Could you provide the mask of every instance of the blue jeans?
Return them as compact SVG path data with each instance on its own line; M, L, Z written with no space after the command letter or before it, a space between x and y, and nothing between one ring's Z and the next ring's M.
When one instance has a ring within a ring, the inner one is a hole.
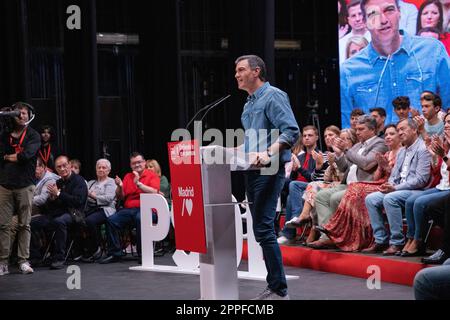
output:
M284 183L284 168L281 168L279 172L275 175L260 175L259 172L249 172L245 174L246 190L253 221L253 229L256 240L262 248L265 264L268 272L266 280L267 280L269 289L282 296L287 295L287 284L284 271L281 252L277 240L274 225L276 214L277 201Z
M408 229L407 234L407 238L411 239L422 240L425 218L426 209L427 209L429 205L440 199L444 198L450 194L450 190L442 191L436 188L432 188L412 195L406 200L405 211L407 221Z
M298 217L303 209L303 201L302 197L305 190L308 185L308 183L300 181L291 181L289 184L289 193L287 199L285 222L289 221L294 217ZM296 228L286 228L285 226L281 232L286 238L291 239L295 237L296 233Z
M443 299L447 300L450 299L450 259L447 259L442 266L432 267L423 269L416 274L414 281L414 291L416 300L432 300Z
M120 238L119 231L121 231L126 227L132 225L136 226L137 232L136 236L137 238L137 251L139 255L141 252L141 234L140 225L141 227L140 219L140 208L124 208L119 210L112 216L108 217L107 222L107 235L109 248L108 249L108 255L118 256L122 256L122 250Z
M379 244L386 244L389 240L389 244L400 246L404 244L402 214L402 210L405 206L406 199L416 193L422 192L418 190L399 190L401 191L396 191L385 194L380 192L375 192L368 195L365 200L366 205L370 218L372 228L374 234L375 242ZM385 228L382 211L383 207L385 209L390 229L390 238Z

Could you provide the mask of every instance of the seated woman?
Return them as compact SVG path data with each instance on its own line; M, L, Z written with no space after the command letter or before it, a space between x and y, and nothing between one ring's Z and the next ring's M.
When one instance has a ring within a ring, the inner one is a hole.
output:
M167 178L163 174L162 176L161 168L158 162L154 159L151 159L146 161L146 168L153 171L154 172L160 177L160 189L159 194L163 195L166 199L168 203L169 207L170 210L171 206L171 195L170 184Z
M96 164L96 173L97 179L88 182L88 199L86 211L86 237L84 240L84 246L85 254L81 261L88 262L92 262L101 258L102 252L100 245L101 237L99 227L106 222L107 218L113 215L116 211L115 204L115 197L116 185L114 180L109 176L111 169L111 164L109 160L105 159L99 159Z
M424 232L425 214L428 209L429 204L433 203L445 197L450 194L450 182L449 178L450 162L448 158L450 155L450 114L447 113L444 119L444 142L441 141L439 137L433 136L428 147L433 156L433 162L432 167L436 167L440 169L441 178L438 185L434 187L412 195L406 201L405 208L405 212L407 220L408 229L407 234L407 241L401 253L402 256L416 256L425 254L425 247L422 239Z
M378 190L380 185L386 182L395 163L396 157L401 145L399 137L395 125L391 124L386 127L385 132L385 142L389 150L385 155L378 154L377 158L378 166L373 182L358 182L350 184L334 215L325 225L316 227L316 229L327 234L337 247L344 251L359 251L369 247L374 243L373 234L369 217L365 203L365 199L367 195Z
M316 195L321 189L334 187L340 183L343 177L343 173L339 171L335 162L335 158L334 153L327 152L327 158L329 165L324 174L324 181L310 182L303 196L305 203L302 211L300 215L292 219L286 223L286 227L295 228L306 224L312 222L313 225L317 225L317 216L314 209L315 197ZM357 138L354 129L343 129L339 136L348 143L348 148L351 148L356 142ZM313 228L310 233L306 241L307 244L316 240L320 234L318 231ZM331 146L332 142L332 138L329 143Z

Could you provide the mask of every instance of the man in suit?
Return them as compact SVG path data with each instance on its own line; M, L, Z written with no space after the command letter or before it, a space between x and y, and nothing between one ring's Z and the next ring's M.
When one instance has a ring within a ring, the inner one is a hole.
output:
M347 185L353 182L373 180L373 175L377 167L376 154L388 151L383 139L377 136L377 122L371 115L364 115L359 118L356 127L356 132L359 142L349 149L346 149L346 144L342 139L336 138L333 144L333 148L336 155L336 163L340 171L345 173L342 183L336 187L320 190L317 194L315 202L319 225L325 224L335 212L347 188ZM329 247L334 245L323 233L320 239L309 244L310 247L320 249Z
M397 124L397 129L401 141L404 147L398 153L395 166L392 171L388 182L380 186L378 191L367 196L365 200L372 226L375 240L375 244L362 252L371 253L375 253L383 251L383 255L392 255L401 250L404 244L403 226L402 219L402 209L405 205L406 199L414 193L425 187L429 181L430 175L431 154L429 153L423 140L419 138L417 123L411 119L404 119ZM385 228L382 210L385 209L390 229L390 237Z

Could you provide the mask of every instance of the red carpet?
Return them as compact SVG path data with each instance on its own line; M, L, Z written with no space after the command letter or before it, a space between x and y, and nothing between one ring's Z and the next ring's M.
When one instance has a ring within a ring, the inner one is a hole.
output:
M374 271L368 272L368 266L378 266L380 269L381 281L405 285L412 286L415 274L420 270L427 266L420 263L418 258L382 257L384 256L338 252L330 250L316 250L300 246L281 246L284 265L340 274L367 279ZM247 260L247 246L244 242L243 254L243 258Z
M374 271L368 271L368 266L377 266L380 268L381 278L382 282L387 282L405 285L412 286L415 274L428 265L420 264L420 258L386 257L379 255L371 255L354 253L340 252L333 250L316 250L301 246L281 246L284 265L340 274L367 279ZM431 249L438 249L442 243L443 233L441 228L437 227L433 227L429 236L428 247ZM244 240L243 258L247 260L247 248L246 243ZM284 223L284 215L280 220L281 228Z

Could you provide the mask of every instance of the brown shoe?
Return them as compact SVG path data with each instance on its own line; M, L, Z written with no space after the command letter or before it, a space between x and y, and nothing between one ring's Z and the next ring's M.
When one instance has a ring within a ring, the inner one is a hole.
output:
M383 255L395 255L396 253L401 251L403 247L404 246L391 245L387 250L383 251Z
M361 251L363 253L378 253L382 252L388 248L388 244L382 244L374 243L373 245L368 248Z
M325 240L321 239L316 241L315 241L308 244L307 246L314 249L331 249L336 248L336 246L332 240L326 239Z

